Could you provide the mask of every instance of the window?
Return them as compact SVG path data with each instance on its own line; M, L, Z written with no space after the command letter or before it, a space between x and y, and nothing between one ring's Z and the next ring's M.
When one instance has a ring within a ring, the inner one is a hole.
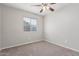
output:
M37 31L37 22L35 18L25 17L24 18L24 31Z

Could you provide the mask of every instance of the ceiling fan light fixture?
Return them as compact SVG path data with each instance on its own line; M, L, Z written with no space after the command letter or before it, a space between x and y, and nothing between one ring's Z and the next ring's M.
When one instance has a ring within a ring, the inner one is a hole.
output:
M37 6L41 6L40 13L42 12L46 12L44 11L49 10L53 12L55 10L49 5L57 4L55 3L43 3L40 5L34 5Z
M42 8L43 11L41 12L45 12L46 11L46 7L44 5Z
M46 9L49 10L49 6L46 6Z

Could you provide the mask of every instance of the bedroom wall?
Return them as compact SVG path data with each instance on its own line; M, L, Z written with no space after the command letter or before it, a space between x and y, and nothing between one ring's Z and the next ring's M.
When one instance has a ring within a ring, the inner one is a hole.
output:
M78 47L79 43L79 4L76 4L72 3L74 4L69 4L68 6L63 8L60 10L56 12L54 12L45 16L45 29L44 27L45 31L45 36L46 40L52 43L58 44L58 45L73 49L74 50L79 51L79 45Z
M3 36L2 45L2 49L16 46L24 44L26 44L34 42L41 41L43 36L43 17L29 12L22 10L18 10L20 9L13 8L6 6L2 6L3 14L3 22L2 20L3 24ZM37 18L37 31L35 32L24 32L23 25L23 17L25 16L30 17L28 16L32 17Z

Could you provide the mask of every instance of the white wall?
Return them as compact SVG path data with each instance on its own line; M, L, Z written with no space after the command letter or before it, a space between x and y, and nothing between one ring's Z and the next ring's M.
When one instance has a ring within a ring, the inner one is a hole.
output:
M43 32L42 34L43 28L42 29L43 24L43 21L42 16L40 16L30 13L29 12L17 9L5 6L3 6L3 37L2 44L2 48L6 48L15 46L23 44L25 44L38 41L42 40ZM23 27L23 17L25 16L29 17L28 16L37 18L37 25L38 23L37 27L37 31L35 32L24 32Z
M58 11L48 15L45 17L45 36L47 40L48 41L62 46L71 48L79 51L79 4L69 4L69 5L65 7Z

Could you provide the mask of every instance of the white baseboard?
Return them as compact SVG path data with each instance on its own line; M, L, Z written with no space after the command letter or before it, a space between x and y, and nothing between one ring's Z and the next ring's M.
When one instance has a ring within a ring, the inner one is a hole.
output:
M67 46L65 46L61 44L55 43L48 40L44 40L46 41L52 44L53 44L66 48L72 50L76 52L79 52L79 50L77 49L72 48Z
M37 40L29 42L19 44L12 46L1 48L0 51L4 49L15 47L27 44L29 44L42 41L43 40Z
M15 47L27 44L29 44L42 41L46 41L52 44L54 44L65 48L70 49L74 51L79 52L79 50L66 46L56 43L52 42L48 40L35 40L37 41L33 41L25 43L19 44L12 46L1 48L0 51L4 49Z

